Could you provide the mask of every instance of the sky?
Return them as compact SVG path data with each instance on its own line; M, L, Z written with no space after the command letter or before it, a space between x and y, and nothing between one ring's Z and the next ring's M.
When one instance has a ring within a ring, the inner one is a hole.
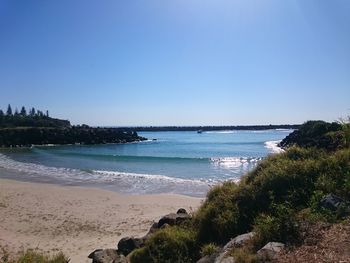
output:
M282 0L171 0L129 0L63 0L57 1L41 0L0 0L0 107L5 111L9 103L14 107L33 107L50 112L51 116L68 119L74 124L86 124L95 126L174 125L224 125L285 124L300 123L314 119L333 121L350 114L350 1L346 0Z

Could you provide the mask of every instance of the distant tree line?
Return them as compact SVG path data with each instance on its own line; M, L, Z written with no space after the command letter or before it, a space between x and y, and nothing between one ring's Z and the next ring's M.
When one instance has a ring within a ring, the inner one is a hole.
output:
M49 111L47 110L44 112L40 110L37 110L33 107L27 110L23 105L19 111L16 107L14 111L9 103L7 109L5 113L1 108L0 111L0 127L3 128L26 127L70 127L70 121L58 119L49 117Z
M269 124L271 125L240 125L232 126L234 125L216 126L155 126L125 127L121 127L118 129L125 130L130 130L139 132L146 131L155 131L153 132L160 131L196 131L200 130L205 132L206 131L211 131L234 130L257 130L280 129L298 129L300 126L300 124L289 124L275 125Z

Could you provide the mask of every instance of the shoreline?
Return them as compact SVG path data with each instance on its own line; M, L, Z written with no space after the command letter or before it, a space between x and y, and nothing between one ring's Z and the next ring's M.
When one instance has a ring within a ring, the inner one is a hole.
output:
M64 186L41 183L25 182L0 178L0 217L2 221L0 228L0 246L7 247L10 252L14 252L28 248L35 248L47 252L54 252L61 251L71 258L71 262L90 262L87 256L97 248L115 248L120 239L126 236L141 236L146 233L154 221L158 220L164 215L176 211L180 208L185 208L188 212L192 212L198 208L203 199L175 194L164 194L140 195L122 194L107 190L77 186Z

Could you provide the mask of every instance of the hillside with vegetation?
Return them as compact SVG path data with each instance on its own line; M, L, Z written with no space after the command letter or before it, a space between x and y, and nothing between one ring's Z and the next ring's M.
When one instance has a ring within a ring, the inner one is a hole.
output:
M139 136L135 131L112 128L95 128L84 125L72 126L69 121L50 117L48 111L44 114L42 111L31 108L28 113L24 106L19 112L16 108L15 112L9 104L6 113L0 110L0 147L16 147L36 145L59 144L95 144L118 143L123 143L146 140L144 138Z
M169 221L169 225L163 225L148 235L140 239L132 252L127 251L127 259L133 262L258 262L269 260L276 262L309 262L310 257L318 257L317 262L334 262L348 259L350 254L348 244L343 243L350 238L350 225L349 221L350 207L350 159L349 136L350 126L349 122L339 123L329 123L318 121L311 121L304 124L281 142L286 152L272 155L260 162L254 170L245 175L238 184L228 181L211 189L201 207L187 220ZM261 258L260 249L269 242L279 242L286 246L283 254L276 258ZM249 232L251 239L243 246L222 247L233 238ZM327 233L339 233L340 229L347 229L339 240L330 242ZM328 255L316 248L327 239L330 247L323 250L328 252ZM224 256L235 261L223 261L219 254L225 251ZM341 252L334 250L336 246L346 248ZM303 254L303 258L298 258L297 251ZM309 242L313 243L314 247L309 249Z

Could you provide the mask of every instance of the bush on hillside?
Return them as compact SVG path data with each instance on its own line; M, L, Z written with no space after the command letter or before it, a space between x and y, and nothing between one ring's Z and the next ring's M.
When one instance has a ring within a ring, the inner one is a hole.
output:
M194 225L198 233L198 242L202 244L213 242L220 244L224 243L233 237L251 230L258 215L263 214L276 218L275 211L275 205L283 205L287 202L297 211L308 207L315 191L321 191L325 194L334 193L349 201L350 163L350 150L346 149L332 153L328 153L319 149L311 148L307 149L293 147L284 153L268 157L263 161L251 172L244 177L238 186L228 182L214 188L208 194L207 199L194 216Z
M256 233L253 240L254 246L259 249L269 242L273 242L292 243L297 241L299 237L299 223L295 211L287 204L283 205L273 205L274 207L273 212L269 214L261 214L256 218L253 231Z
M334 150L339 148L344 147L344 138L343 125L339 123L335 122L330 123L322 121L309 121L301 125L299 129L294 131L281 141L280 146L286 148L295 145L301 147L314 147L321 148L329 150Z
M140 262L149 263L174 263L195 262L194 260L198 258L198 248L195 241L195 234L192 230L176 227L167 227L156 232L148 241L147 239L145 246L132 252L130 259L131 263L136 263Z

